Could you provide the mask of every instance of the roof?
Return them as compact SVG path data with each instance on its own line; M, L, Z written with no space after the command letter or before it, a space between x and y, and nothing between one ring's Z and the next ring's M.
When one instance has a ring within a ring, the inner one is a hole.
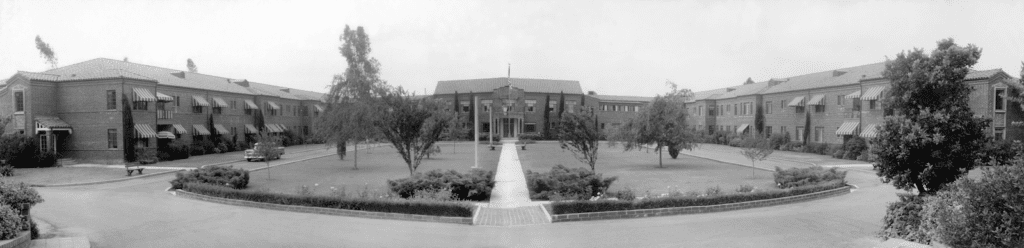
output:
M701 100L710 99L714 99L718 96L727 92L727 88L719 88L721 89L716 89L697 92L693 92L693 99L692 97L690 101L687 102L693 102Z
M50 128L71 128L71 125L57 117L53 116L42 116L36 115L38 116L34 116L34 120L45 127Z
M766 89L762 93L767 94L828 87L859 84L861 79L878 77L885 68L885 62L876 63L844 68L812 73L780 79L785 81Z
M466 80L453 80L439 81L435 89L434 94L453 94L457 91L462 92L491 92L495 89L505 86L511 81L513 87L520 88L527 92L548 93L583 94L579 81L568 80L535 79L521 78L503 78L468 79Z
M965 80L986 79L992 77L1002 72L1004 72L1000 69L988 69L990 70L972 71L965 77Z
M589 95L601 101L609 101L630 102L649 102L654 99L654 97L632 96L605 95Z
M298 93L291 93L282 91L285 87L256 83L250 83L250 87L245 87L232 82L240 80L223 77L159 67L103 58L97 58L66 66L49 70L42 73L26 72L18 72L18 74L36 80L58 82L97 79L120 78L128 78L147 81L154 81L161 85L250 95L254 94L275 96L288 99L317 100L324 94L310 91L298 91Z
M768 88L770 82L766 81L751 84L747 84L731 87L724 89L726 92L716 95L711 99L726 99L745 96L752 95L760 93ZM729 88L735 89L730 91L729 92Z

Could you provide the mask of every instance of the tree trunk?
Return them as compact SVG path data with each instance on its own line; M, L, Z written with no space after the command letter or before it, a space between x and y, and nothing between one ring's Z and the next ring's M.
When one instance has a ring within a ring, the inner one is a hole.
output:
M354 151L353 155L354 163L354 169L358 170L358 146L359 142L357 141L355 142L354 143Z
M756 177L755 172L756 169L755 160L752 159L751 162L752 160L752 178Z
M662 159L663 155L662 150L664 150L659 148L658 150L659 154L659 167L662 168L663 168L663 164Z
M919 196L925 196L930 195L930 192L927 192L924 187L922 183L918 182L915 182L915 184L919 192Z

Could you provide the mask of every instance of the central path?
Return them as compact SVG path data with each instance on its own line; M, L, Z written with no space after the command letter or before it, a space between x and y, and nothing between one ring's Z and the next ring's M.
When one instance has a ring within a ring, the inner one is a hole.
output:
M474 225L504 226L541 224L550 223L549 216L541 204L531 201L524 174L518 156L515 140L503 140L500 158L494 179L495 184L488 204L481 207L474 221Z

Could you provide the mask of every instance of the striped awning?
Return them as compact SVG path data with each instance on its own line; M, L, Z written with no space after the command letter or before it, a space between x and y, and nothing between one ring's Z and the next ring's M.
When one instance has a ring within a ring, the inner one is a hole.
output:
M876 100L880 98L883 91L885 90L886 86L877 86L869 89L865 91L864 95L860 98L863 100Z
M314 105L315 109L319 112L324 112L324 107L320 105Z
M286 126L282 124L276 124L279 129L283 132L288 130L287 126Z
M205 126L197 124L193 125L193 127L195 134L196 135L211 135L211 133Z
M248 134L255 134L259 133L259 130L252 124L245 124L245 133Z
M156 97L146 89L144 88L133 88L134 95L133 101L147 101L149 102L156 101Z
M224 135L229 133L228 129L226 128L221 124L214 124L214 128L217 132L218 134L223 135Z
M264 129L269 133L277 133L282 132L276 124L265 124L265 128Z
M859 126L859 121L846 121L837 129L836 134L841 136L844 135L853 135L856 133Z
M156 92L156 97L158 101L165 102L170 102L174 101L174 97L158 92Z
M813 95L807 103L807 105L824 105L824 95Z
M279 110L280 108L280 106L276 104L277 103L271 101L267 101L267 103L271 109L275 110Z
M804 96L799 96L790 101L788 105L788 106L793 107L804 106Z
M71 125L57 117L53 116L38 116L38 115L34 117L36 128L36 132L45 131L66 131L71 132L73 131Z
M157 133L155 132L153 128L146 124L135 124L136 138L155 138L157 137Z
M859 90L845 96L846 99L851 99L860 98L861 96L861 91Z
M204 97L200 96L195 96L194 94L193 99L193 101L194 105L198 106L209 107L210 105L210 104Z
M188 134L187 129L186 129L180 124L172 124L173 129L176 134Z
M869 124L871 125L867 125L863 131L862 133L861 131L860 137L865 138L873 138L877 136L876 124Z
M258 105L257 105L251 100L244 100L245 104L245 108L248 109L259 109Z
M174 139L176 138L175 134L169 131L161 131L157 133L157 138L162 139Z
M212 98L216 106L217 107L219 107L226 108L230 106L221 98L218 97L214 97Z
M741 124L736 130L737 133L742 133L750 126L747 124Z

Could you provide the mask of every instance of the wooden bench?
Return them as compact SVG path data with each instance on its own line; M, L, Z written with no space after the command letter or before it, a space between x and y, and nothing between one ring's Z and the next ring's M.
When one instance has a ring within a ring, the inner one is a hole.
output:
M127 175L127 176L131 176L133 173L133 171L137 171L139 175L143 174L144 167L142 167L138 165L126 165Z

